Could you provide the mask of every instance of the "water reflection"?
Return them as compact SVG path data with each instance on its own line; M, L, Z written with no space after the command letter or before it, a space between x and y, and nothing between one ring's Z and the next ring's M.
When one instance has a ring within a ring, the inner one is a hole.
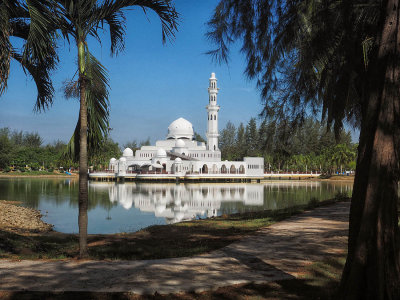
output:
M248 211L280 209L309 202L311 198L316 198L321 200L331 198L338 192L351 192L352 182L340 182L272 181L259 184L217 184L209 183L195 184L111 183L89 182L89 233L109 233L135 231L151 225L171 223L179 221ZM55 225L55 230L68 233L73 232L78 232L77 220L78 216L78 180L64 179L20 178L0 178L0 199L21 201L23 205L41 210L45 221Z
M153 213L156 218L165 218L166 223L172 223L199 218L209 217L246 211L268 210L279 209L301 204L306 204L313 197L322 200L333 196L336 191L351 193L351 184L347 183L325 184L321 182L275 182L259 184L212 184L208 183L200 184L143 184L128 183L122 184L92 182L89 187L94 191L108 190L110 200L113 204L117 203L127 210L134 207L143 212Z

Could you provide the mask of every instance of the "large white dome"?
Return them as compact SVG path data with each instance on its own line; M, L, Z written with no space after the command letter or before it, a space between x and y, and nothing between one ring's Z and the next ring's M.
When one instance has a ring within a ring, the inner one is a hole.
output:
M171 123L168 128L168 132L167 139L187 139L192 140L194 135L193 128L192 124L190 122L183 118L179 118Z
M126 148L123 152L123 156L126 157L128 157L133 156L133 152L132 149L128 148Z

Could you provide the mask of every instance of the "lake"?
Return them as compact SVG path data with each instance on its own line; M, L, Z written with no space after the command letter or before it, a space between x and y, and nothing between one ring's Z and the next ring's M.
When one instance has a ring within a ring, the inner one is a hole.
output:
M271 181L263 183L198 183L194 184L152 183L139 183L89 182L89 209L88 214L89 220L88 233L104 233L133 232L148 226L158 224L162 225L187 220L242 212L280 209L302 204L307 204L312 197L321 200L332 198L338 192L343 192L351 194L352 182L290 181ZM73 179L13 178L0 178L0 199L19 201L24 206L40 210L44 216L43 220L48 223L53 224L56 231L67 233L78 233L78 181Z

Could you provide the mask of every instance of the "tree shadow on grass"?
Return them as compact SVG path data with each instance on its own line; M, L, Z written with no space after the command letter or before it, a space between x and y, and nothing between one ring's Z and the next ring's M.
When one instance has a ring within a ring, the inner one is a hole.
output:
M76 235L72 235L55 232L40 233L32 232L17 233L4 230L0 230L0 258L2 259L6 258L11 259L44 259L48 258L52 259L57 258L72 258L77 250L78 239Z

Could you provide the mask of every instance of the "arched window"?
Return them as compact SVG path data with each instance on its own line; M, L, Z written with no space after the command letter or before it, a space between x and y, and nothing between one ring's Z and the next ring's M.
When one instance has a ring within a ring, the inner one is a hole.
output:
M245 172L245 169L243 165L240 165L239 169L239 173L242 174L246 173Z
M214 150L216 150L216 145L214 145Z
M222 174L226 174L227 173L227 169L224 163L221 167L221 172Z
M214 120L216 120L216 115L214 115Z

